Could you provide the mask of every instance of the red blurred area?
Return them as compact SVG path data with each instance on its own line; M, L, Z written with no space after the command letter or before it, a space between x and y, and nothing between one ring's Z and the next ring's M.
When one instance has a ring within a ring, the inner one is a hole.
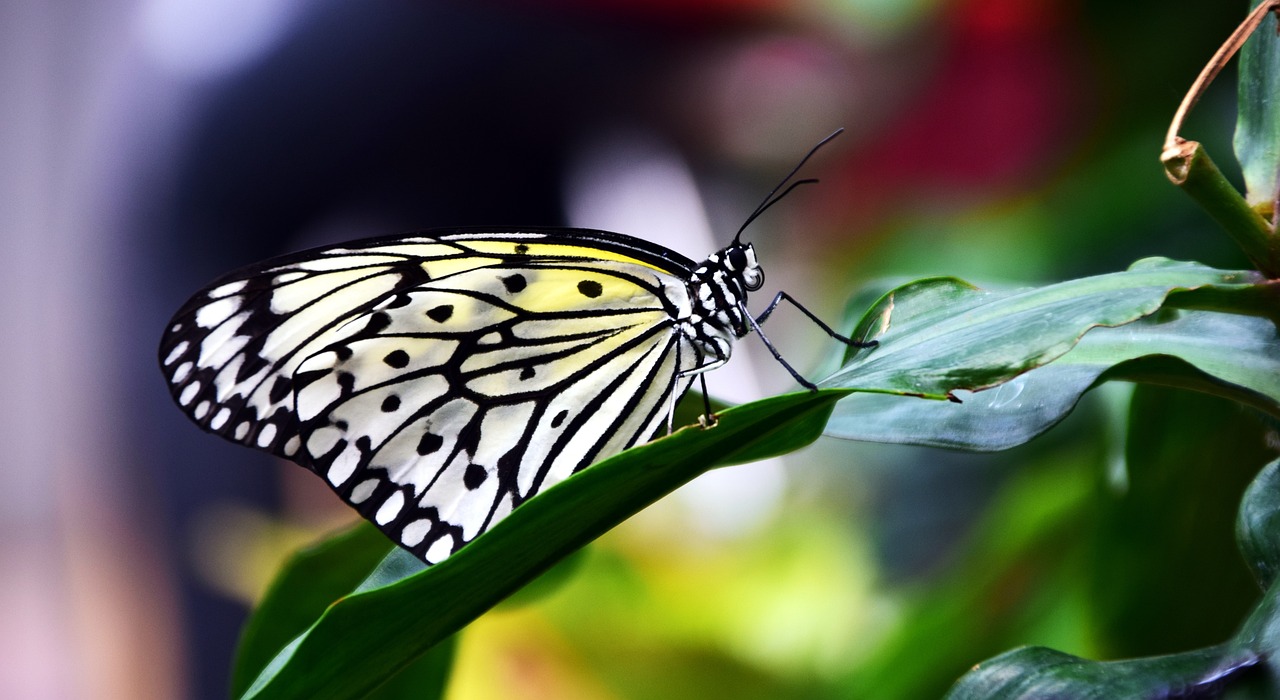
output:
M862 147L853 150L824 190L837 193L818 217L840 221L835 230L868 227L883 216L901 209L969 201L1001 191L1012 193L1037 186L1061 164L1092 125L1080 116L1090 114L1089 67L1081 61L1074 15L1069 4L1058 2L1026 3L1019 0L967 0L941 15L933 42L939 45L939 55L931 62L934 71L906 105Z

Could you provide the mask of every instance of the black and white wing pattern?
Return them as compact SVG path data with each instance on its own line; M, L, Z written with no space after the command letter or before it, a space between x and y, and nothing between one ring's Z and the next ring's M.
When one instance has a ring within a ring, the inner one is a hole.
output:
M499 232L451 231L348 243L279 258L229 274L195 295L171 320L160 347L160 362L175 401L201 428L297 462L326 479L338 494L395 541L428 562L437 562L466 544L528 498L590 464L648 438L665 422L670 402L687 388L692 375L723 363L732 340L746 332L735 299L725 300L726 287L689 286L704 268L666 249L619 234L583 230L535 230Z

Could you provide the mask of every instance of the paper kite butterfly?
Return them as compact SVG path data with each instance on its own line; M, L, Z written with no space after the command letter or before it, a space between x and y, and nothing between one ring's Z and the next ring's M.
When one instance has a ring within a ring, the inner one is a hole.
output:
M788 295L781 293L757 320L745 308L747 293L761 288L764 277L751 244L737 240L698 265L669 249L628 236L595 230L530 228L502 230L441 230L333 245L273 259L230 273L198 293L172 318L160 346L160 363L176 402L202 429L296 462L322 476L340 496L395 541L429 563L440 561L479 535L524 501L591 464L650 438L670 417L675 401L698 375L727 362L733 343L752 330ZM747 222L780 198L774 190ZM817 321L829 334L855 346L869 345L844 338ZM783 362L802 385L814 387Z

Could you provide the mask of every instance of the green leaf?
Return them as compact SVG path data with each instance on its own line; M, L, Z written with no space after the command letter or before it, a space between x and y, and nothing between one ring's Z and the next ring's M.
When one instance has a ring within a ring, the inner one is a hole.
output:
M947 696L948 700L990 699L1007 700L1053 697L1090 698L1138 697L1147 698L1271 698L1280 694L1280 590L1273 577L1280 561L1280 463L1280 459L1267 465L1247 489L1236 526L1247 560L1254 566L1261 581L1271 580L1267 593L1233 638L1222 644L1179 654L1111 662L1091 661L1052 650L1033 647L1011 651L980 664L958 681Z
M443 641L415 660L368 695L369 700L438 700L446 695L447 685L453 665L458 634Z
M1046 698L1070 698L1074 700L1110 700L1116 698L1216 698L1223 687L1246 676L1257 660L1252 657L1232 658L1225 647L1217 647L1183 654L1128 661L1096 662L1041 647L1029 647L1008 652L980 664L962 678L946 696L946 700L1040 700Z
M1277 173L1280 168L1280 103L1274 97L1280 93L1280 38L1277 34L1277 21L1274 14L1269 14L1245 44L1240 53L1238 102L1238 117L1234 142L1235 151L1242 168L1246 185L1246 199L1253 207L1270 209L1277 194ZM1251 7L1257 7L1262 0L1252 0Z
M371 524L363 521L351 528L294 554L277 575L245 626L237 650L232 679L232 695L238 696L244 693L255 677L286 643L307 629L331 603L354 589L395 546Z
M1265 589L1274 585L1280 568L1280 459L1267 465L1254 480L1246 491L1237 523L1237 539L1246 562L1252 570L1259 585Z
M952 562L926 586L910 580L892 583L895 614L903 618L870 657L852 666L836 697L898 700L936 698L977 660L1046 633L1058 639L1077 636L1061 630L1082 627L1081 605L1073 605L1075 582L1079 577L1081 532L1088 526L1086 512L1096 495L1093 473L1072 460L1037 461L1024 446L1020 462L1024 468L1013 471L951 556Z
M880 346L851 353L845 366L820 384L862 390L838 403L826 434L848 439L986 450L1006 449L1039 435L1067 415L1085 391L1108 378L1172 384L1217 393L1280 415L1280 356L1275 325L1255 315L1274 310L1274 290L1258 273L1215 270L1198 264L1148 258L1126 271L1019 291L985 291L951 278L921 280L891 290L865 316L854 337L877 337ZM901 394L939 398L951 396L961 402L902 400ZM1234 314L1198 310L1176 311L1172 307L1230 309Z
M362 696L572 552L681 485L709 469L794 451L818 437L834 403L847 392L821 391L780 396L725 410L713 428L686 427L667 437L624 452L586 469L527 502L489 531L446 560L419 573L400 578L414 567L397 548L360 589L332 604L314 624L273 659L242 698L350 698Z
M1231 636L1258 601L1259 591L1238 553L1234 527L1243 494L1261 465L1273 456L1265 441L1266 426L1248 411L1222 398L1160 386L1140 385L1131 394L1123 470L1113 467L1107 487L1100 490L1089 519L1089 564L1086 570L1090 624L1097 633L1099 655L1112 658L1174 653L1218 643Z

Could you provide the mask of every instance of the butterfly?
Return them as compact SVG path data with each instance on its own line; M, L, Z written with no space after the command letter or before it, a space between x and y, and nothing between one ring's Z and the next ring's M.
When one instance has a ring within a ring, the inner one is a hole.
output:
M626 235L587 229L523 228L438 230L327 246L269 260L228 274L197 293L173 316L162 339L158 358L177 406L204 430L298 463L324 478L337 494L397 543L430 564L445 559L534 495L595 462L648 439L670 422L674 404L696 377L727 362L734 342L755 330L784 298L796 305L833 337L858 347L872 346L840 336L782 291L758 318L746 309L747 294L761 288L764 277L753 247L739 238L698 264L667 248ZM770 351L803 386L813 388L760 333ZM776 196L784 178L744 226L805 179Z

